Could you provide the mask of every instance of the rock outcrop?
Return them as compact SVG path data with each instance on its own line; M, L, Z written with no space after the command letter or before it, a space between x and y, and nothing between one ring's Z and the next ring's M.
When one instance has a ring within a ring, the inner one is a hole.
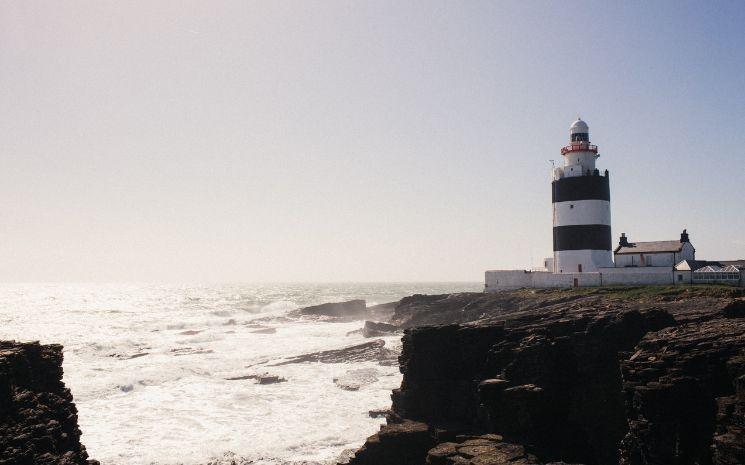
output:
M372 341L340 349L331 350L318 352L291 357L285 360L267 366L278 366L290 364L310 362L331 363L347 363L369 361L376 361L387 366L391 361L395 362L396 352L385 347L385 341L381 339L377 339Z
M300 315L311 316L321 316L330 317L341 320L357 320L366 318L368 314L365 300L350 300L350 301L331 303L327 303L303 308L297 311Z
M361 332L363 336L367 338L374 337L389 336L394 334L398 331L398 327L394 325L386 323L369 321L365 321L365 324Z
M77 411L70 392L62 383L62 345L41 345L37 343L18 343L11 341L0 341L0 465L91 465L99 463L88 459L85 448L80 442L81 433L77 423Z
M745 427L743 382L745 378L745 320L716 319L700 323L690 323L647 335L637 347L636 352L623 363L624 392L629 413L629 430L623 442L623 464L638 465L649 463L690 463L745 464Z
M446 463L450 464L569 463L592 465L731 465L744 463L745 387L745 319L740 316L740 290L625 288L606 290L508 292L495 295L461 294L446 296L415 296L401 300L392 321L409 328L404 335L400 364L404 377L400 388L393 392L392 410L380 432L369 439L350 462L357 465ZM462 323L431 326L418 325L451 321ZM471 437L469 446L457 438Z

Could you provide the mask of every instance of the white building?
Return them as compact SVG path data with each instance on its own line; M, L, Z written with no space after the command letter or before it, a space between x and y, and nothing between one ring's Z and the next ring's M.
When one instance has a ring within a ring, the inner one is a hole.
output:
M661 266L672 267L684 260L695 260L695 249L691 244L686 230L684 230L679 240L647 242L630 243L624 232L622 233L619 244L614 251L614 264L616 268L629 267L642 267Z
M485 272L485 292L491 292L505 289L528 288L576 287L611 285L660 285L667 284L720 283L744 286L745 282L745 260L730 262L702 262L695 259L695 249L690 242L688 233L685 229L678 240L631 243L623 232L617 247L612 252L609 175L607 169L601 174L595 162L599 156L597 146L590 143L588 125L579 118L570 126L570 143L561 149L563 164L553 170L552 189L553 224L553 257L544 260L545 271L511 270L493 270Z

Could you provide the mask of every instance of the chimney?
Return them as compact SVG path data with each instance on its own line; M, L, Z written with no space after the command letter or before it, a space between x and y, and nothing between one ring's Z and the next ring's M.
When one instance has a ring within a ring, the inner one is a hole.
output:
M689 236L686 229L684 229L680 237L680 242L683 243L689 242Z
M622 233L619 242L619 246L624 247L629 247L630 245L626 236L625 233Z

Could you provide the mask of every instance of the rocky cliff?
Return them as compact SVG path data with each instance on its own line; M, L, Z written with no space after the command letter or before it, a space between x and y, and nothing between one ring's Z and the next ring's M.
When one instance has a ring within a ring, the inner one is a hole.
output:
M92 465L98 463L89 459L85 448L80 442L80 432L77 422L77 411L70 392L62 383L62 345L41 345L37 343L18 343L10 341L0 341L0 465Z
M573 463L589 465L720 465L745 464L745 301L741 290L713 288L617 288L567 291L519 291L494 294L462 294L442 296L413 296L402 300L396 307L393 322L406 328L400 364L404 377L400 388L393 392L392 412L380 432L369 439L352 460L352 464L522 464Z

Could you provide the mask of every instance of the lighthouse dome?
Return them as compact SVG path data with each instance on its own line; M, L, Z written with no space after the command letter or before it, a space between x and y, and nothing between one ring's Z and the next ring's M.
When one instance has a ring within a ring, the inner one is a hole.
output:
M575 142L580 141L589 142L589 128L586 122L579 118L575 121L574 121L570 127L570 141Z
M578 118L576 121L574 121L570 127L570 134L581 133L587 133L589 132L589 128L586 122Z

